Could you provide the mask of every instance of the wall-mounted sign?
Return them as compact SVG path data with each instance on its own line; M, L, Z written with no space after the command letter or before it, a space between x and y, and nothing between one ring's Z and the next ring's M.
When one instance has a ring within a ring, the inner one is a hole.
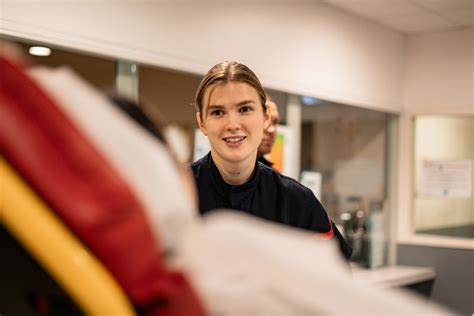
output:
M468 160L442 161L430 160L423 160L422 165L422 181L421 194L426 197L445 197L466 198L470 198L472 194L472 161Z
M201 158L205 156L210 150L210 146L208 138L203 134L199 128L194 129L194 144L193 157L193 161L196 161Z
M302 171L301 174L301 178L300 183L311 189L315 196L321 201L322 195L321 197L322 185L322 175L320 172L306 171Z

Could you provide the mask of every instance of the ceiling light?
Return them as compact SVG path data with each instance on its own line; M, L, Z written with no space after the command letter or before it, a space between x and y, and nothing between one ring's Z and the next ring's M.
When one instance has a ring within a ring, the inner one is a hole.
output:
M307 96L300 96L300 101L302 105L307 106L312 106L317 105L322 103L323 102L319 99L313 97Z
M49 56L51 53L51 49L46 47L37 46L33 46L29 48L29 52L31 55L38 56Z

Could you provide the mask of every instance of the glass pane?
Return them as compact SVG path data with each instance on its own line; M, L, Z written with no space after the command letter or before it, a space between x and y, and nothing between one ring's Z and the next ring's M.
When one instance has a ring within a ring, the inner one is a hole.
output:
M369 243L376 242L381 246L377 249L377 259L372 260L373 266L381 265L384 259L386 249L383 245L388 239L387 207L386 194L387 145L388 114L329 102L320 101L315 104L303 107L302 152L302 171L312 171L320 173L322 177L321 194L320 199L331 217L339 226L354 249L353 260L372 266L368 257L374 254L375 248Z
M430 234L467 238L474 238L474 204L472 179L474 174L473 162L474 156L474 117L436 116L420 116L415 119L415 186L414 209L414 228L417 233Z
M162 127L165 135L177 155L177 158L184 162L192 162L194 142L194 134L197 127L194 103L194 95L202 76L158 67L146 65L140 65L139 80L139 96L140 104L156 124Z

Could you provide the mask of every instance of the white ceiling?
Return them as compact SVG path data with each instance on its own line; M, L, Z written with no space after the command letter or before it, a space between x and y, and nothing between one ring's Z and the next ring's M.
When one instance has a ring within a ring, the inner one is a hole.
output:
M414 34L450 30L458 28L468 27L474 25L474 0L320 0L323 2L337 8L368 19L399 32L406 34Z

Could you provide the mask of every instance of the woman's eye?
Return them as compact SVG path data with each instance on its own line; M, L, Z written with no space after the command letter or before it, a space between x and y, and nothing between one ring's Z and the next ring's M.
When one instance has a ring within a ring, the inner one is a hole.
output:
M249 112L253 109L249 106L243 106L240 108L240 112L244 113Z
M212 110L210 114L212 116L220 116L224 114L224 111L220 110Z

